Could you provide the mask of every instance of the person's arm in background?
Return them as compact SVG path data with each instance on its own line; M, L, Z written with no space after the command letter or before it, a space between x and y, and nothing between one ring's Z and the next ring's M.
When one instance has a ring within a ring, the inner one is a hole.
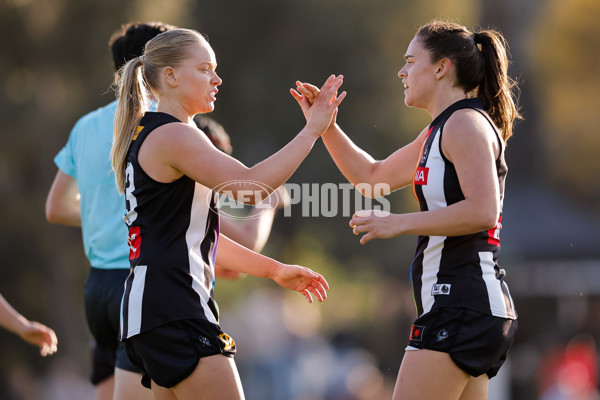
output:
M45 211L47 220L51 223L79 227L81 226L80 201L80 196L76 180L59 169L56 175L48 195L46 202Z
M55 332L50 328L38 322L30 321L18 312L0 295L0 325L10 331L16 334L29 343L40 347L40 354L43 356L51 355L57 351L57 338Z
M260 253L266 244L270 234L274 218L277 211L287 206L290 201L289 194L283 185L276 190L278 198L277 207L264 209L259 207L253 207L246 219L240 220L225 217L221 217L220 222L220 229L223 234L238 243L256 252ZM233 280L236 280L246 275L244 274L226 269L217 265L215 268L217 277Z

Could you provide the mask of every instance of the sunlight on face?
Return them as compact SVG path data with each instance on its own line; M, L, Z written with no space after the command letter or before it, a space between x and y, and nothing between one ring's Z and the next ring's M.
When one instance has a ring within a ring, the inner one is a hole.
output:
M397 75L401 78L404 85L405 102L406 106L424 108L428 100L435 77L436 67L431 61L430 53L424 47L420 38L415 37L410 43L405 54L406 63Z
M217 87L223 82L216 72L217 65L215 53L209 44L205 40L200 40L197 45L194 45L189 48L189 58L185 59L176 69L179 84L178 88L182 103L190 115L210 112L214 110L214 104L218 91Z

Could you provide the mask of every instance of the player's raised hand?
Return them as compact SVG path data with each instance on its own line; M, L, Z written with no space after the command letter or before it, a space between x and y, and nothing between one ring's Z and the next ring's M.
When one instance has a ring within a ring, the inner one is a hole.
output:
M306 118L306 113L312 105L314 101L318 96L320 91L319 88L309 83L298 81L296 81L296 89L290 89L291 94L300 106Z
M337 108L342 101L346 97L346 92L342 92L338 97L337 92L343 82L343 76L339 76L331 75L320 89L314 87L316 91L314 92L309 89L311 85L305 87L297 81L297 88L302 94L293 89L290 90L291 94L298 102L307 121L307 126L313 127L316 132L320 135L334 122L337 114Z

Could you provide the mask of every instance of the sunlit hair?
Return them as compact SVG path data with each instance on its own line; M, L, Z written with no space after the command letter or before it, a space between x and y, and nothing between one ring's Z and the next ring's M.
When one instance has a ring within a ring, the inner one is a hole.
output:
M187 51L193 46L199 44L207 44L206 39L197 31L186 29L174 29L160 34L146 43L143 56L135 58L127 62L119 71L116 78L115 85L119 100L115 115L113 143L111 151L112 164L119 193L124 193L126 160L129 147L141 119L150 106L150 92L156 96L160 83L161 72L166 67L170 66L175 68L192 55Z
M522 118L519 112L514 95L518 90L516 82L508 76L508 44L500 32L493 30L485 30L475 33L456 23L436 20L419 28L415 36L421 40L426 50L430 53L432 63L445 58L450 59L455 68L456 76L456 85L461 88L467 93L474 91L475 95L483 99L486 111L497 127L501 130L505 143L512 134L514 120Z

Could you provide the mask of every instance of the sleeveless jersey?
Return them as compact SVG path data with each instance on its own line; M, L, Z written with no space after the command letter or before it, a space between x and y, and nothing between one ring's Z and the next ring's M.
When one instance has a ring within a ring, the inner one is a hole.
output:
M140 122L129 148L127 157L125 195L127 212L124 219L129 229L129 251L130 272L126 282L121 308L121 339L125 339L171 321L183 319L202 319L218 325L218 312L214 297L214 269L219 231L219 217L215 193L186 176L170 183L157 182L146 174L138 162L138 152L143 142L153 130L165 124L181 121L170 115L158 112L147 112Z
M439 307L464 307L490 315L506 318L516 319L516 313L508 288L504 281L505 271L496 263L500 252L500 234L502 215L500 211L500 218L495 228L473 234L458 236L419 236L414 260L410 271L415 302L419 316ZM499 183L501 211L504 192L504 184L507 168L504 156L504 142L501 138L497 129L484 111L484 103L480 98L461 100L451 105L432 121L416 169L413 181L413 189L422 211L441 209L465 199L454 166L444 155L441 149L441 140L444 126L449 117L457 110L467 108L476 110L484 116L492 126L501 145L500 153L495 164Z

